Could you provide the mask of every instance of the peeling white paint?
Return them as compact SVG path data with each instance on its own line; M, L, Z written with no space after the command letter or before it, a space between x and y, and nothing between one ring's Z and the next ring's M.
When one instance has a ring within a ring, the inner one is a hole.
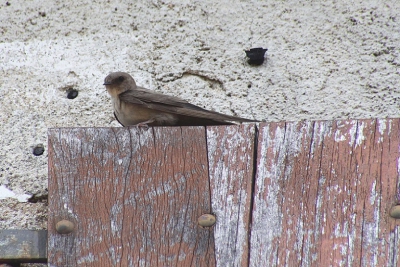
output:
M351 143L351 145L355 144L355 148L356 147L360 145L361 145L366 138L364 135L365 122L361 121L359 121L358 124L358 129L356 124L352 127L355 127L354 131L355 133L354 137L355 139L355 143L353 143L354 139L353 140ZM351 137L350 139L352 139Z
M378 142L383 142L383 136L385 135L385 131L387 127L387 120L385 119L379 119L377 120L378 128L378 129L380 136L378 140ZM391 124L389 121L389 125L391 126ZM390 129L388 134L390 135Z
M347 139L346 134L347 136L347 133L343 133L341 130L337 129L335 132L334 137L335 142L339 142L346 141Z
M328 122L317 122L316 121L315 126L318 130L319 131L315 134L317 134L316 136L318 141L318 145L320 145L323 141L326 134L326 123Z
M248 201L247 191L241 185L245 178L246 170L236 170L231 168L229 164L235 164L235 162L242 162L247 165L245 168L251 168L252 162L252 154L245 153L239 156L239 152L235 148L240 144L247 144L241 146L241 152L249 150L251 145L248 141L246 136L237 131L237 127L243 127L245 132L249 131L254 131L254 125L244 125L227 127L224 135L224 139L217 142L217 137L221 134L213 130L213 127L207 127L207 136L209 163L213 162L215 165L210 167L210 182L215 185L215 191L212 197L212 208L218 219L216 224L214 233L215 243L215 251L217 263L222 262L229 263L233 266L237 266L241 265L243 255L248 236L247 227L248 222L245 222L243 215L247 213L249 207L245 205ZM215 155L220 155L220 159L215 159ZM236 191L235 194L230 193Z
M376 180L374 180L372 184L370 192L370 196L369 201L371 205L374 205L376 200L379 200L379 194L376 189Z
M121 214L123 208L121 204L117 203L116 203L111 207L110 214L110 221L111 231L113 235L117 234L117 233L121 232L122 228L122 218L123 214Z
M82 256L78 258L77 259L77 263L80 264L91 263L97 261L98 261L97 257L90 252L89 253L89 254Z

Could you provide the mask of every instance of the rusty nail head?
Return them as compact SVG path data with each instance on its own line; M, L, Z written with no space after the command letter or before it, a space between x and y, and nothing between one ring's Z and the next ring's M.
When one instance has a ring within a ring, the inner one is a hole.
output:
M214 215L210 214L202 214L198 219L198 224L203 227L210 227L214 225L216 221L216 219Z
M389 213L391 217L396 219L400 219L400 205L396 205L394 206L390 209L390 213Z
M62 221L57 222L56 227L56 231L60 234L67 234L71 233L74 229L74 225L71 221L65 220L60 220Z

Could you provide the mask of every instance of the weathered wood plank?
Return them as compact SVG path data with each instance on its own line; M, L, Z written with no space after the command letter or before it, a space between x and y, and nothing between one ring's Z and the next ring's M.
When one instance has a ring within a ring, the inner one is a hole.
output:
M276 123L264 124L260 128L252 228L251 235L250 266L399 266L399 222L388 216L389 208L398 202L399 166L399 127L399 118L385 120L361 120L357 121Z
M5 263L47 263L47 230L20 230L14 229L6 230L2 229L4 230L0 230L0 264Z
M215 247L216 261L218 266L248 266L248 262L249 256L248 252L249 244L248 235L250 227L253 171L254 167L254 153L255 125L243 125L239 126L231 126L223 127L219 126L207 127L207 135L209 166L209 178L210 178L212 210L217 215L217 222L214 229L215 239Z
M215 266L213 230L198 228L197 219L201 214L211 212L205 133L204 127L186 127L138 129L134 127L128 128L49 129L49 242L48 261L50 266ZM56 234L55 225L61 219L71 220L75 225L74 233L65 235Z

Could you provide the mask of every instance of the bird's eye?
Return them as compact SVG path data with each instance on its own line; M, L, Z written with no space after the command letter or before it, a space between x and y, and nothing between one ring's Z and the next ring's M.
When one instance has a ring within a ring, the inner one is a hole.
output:
M118 79L119 82L123 82L125 78L123 76L119 76Z

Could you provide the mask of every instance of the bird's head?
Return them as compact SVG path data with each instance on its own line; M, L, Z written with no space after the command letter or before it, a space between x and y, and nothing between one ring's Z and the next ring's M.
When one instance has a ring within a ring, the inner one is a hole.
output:
M128 90L136 88L136 84L134 80L128 73L122 72L113 72L108 75L105 79L103 85L105 85L107 90L111 96L116 96Z

